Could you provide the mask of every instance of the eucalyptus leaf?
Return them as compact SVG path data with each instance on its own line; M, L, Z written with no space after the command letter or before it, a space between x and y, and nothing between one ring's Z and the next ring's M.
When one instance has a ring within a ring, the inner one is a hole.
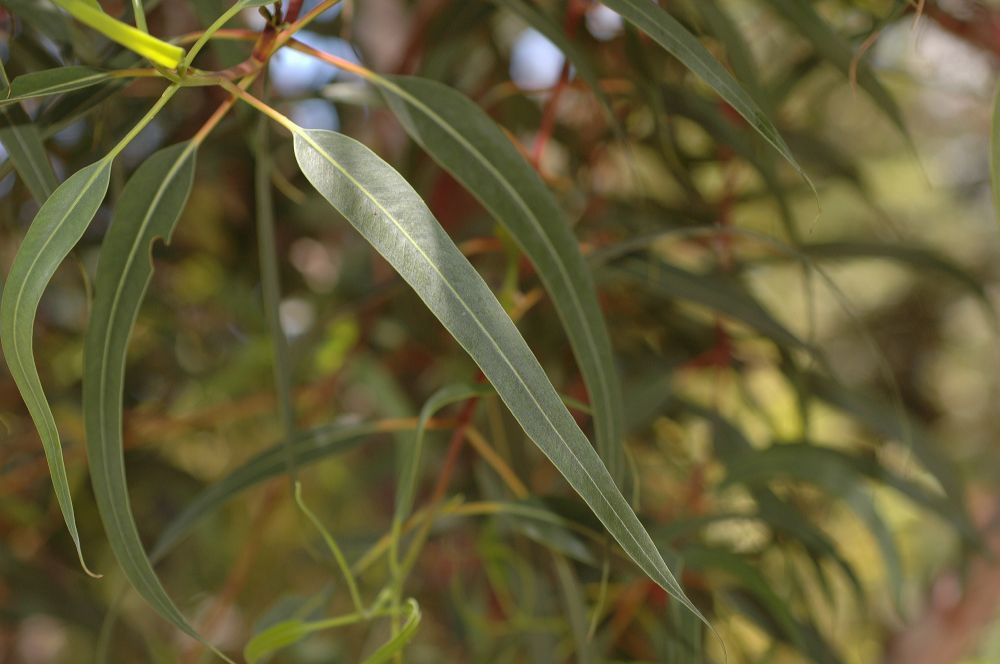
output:
M362 144L334 132L293 128L298 165L312 184L406 280L464 349L473 357L523 428L601 520L622 547L648 576L701 618L701 614L686 596L590 443L574 421L529 348L484 281L463 256L416 193L400 175Z
M666 11L650 0L602 0L603 4L620 14L627 21L645 33L676 58L711 87L793 166L799 174L808 179L773 123L732 76L685 27Z
M42 294L58 267L76 244L94 217L106 194L109 185L111 160L102 160L82 169L62 183L40 208L17 252L5 285L0 310L0 340L9 370L26 404L40 436L60 509L85 570L69 484L63 458L59 433L40 380L33 356L33 334L34 320Z

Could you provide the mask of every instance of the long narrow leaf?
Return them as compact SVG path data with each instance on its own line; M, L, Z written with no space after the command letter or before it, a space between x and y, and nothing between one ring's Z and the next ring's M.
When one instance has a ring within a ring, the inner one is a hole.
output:
M131 584L161 615L190 636L200 638L166 593L152 569L140 539L130 505L123 454L122 425L122 403L126 349L138 311L152 275L151 245L158 236L168 241L192 187L195 164L195 145L188 142L161 150L143 164L129 180L123 191L101 251L95 285L95 299L85 340L83 397L88 457L96 501L112 550Z
M288 125L293 129L297 162L311 183L369 242L397 270L480 367L526 432L583 498L633 560L653 580L696 614L701 615L686 596L600 459L563 404L540 365L488 286L463 256L416 193L400 175L361 143L334 132L302 129Z
M440 164L470 191L509 232L531 259L559 314L585 381L593 405L598 451L614 477L620 479L624 471L622 396L610 342L593 279L567 221L554 196L495 123L481 109L464 96L445 85L414 77L377 78L372 81L384 91L388 104L411 136Z
M93 218L106 194L109 183L111 160L102 160L79 171L60 185L41 207L30 227L18 251L11 268L0 304L0 339L9 370L26 404L40 436L59 505L84 567L79 536L58 431L34 362L32 333L35 317L42 294L57 268L75 245Z
M6 94L4 99L0 99L0 107L26 100L65 93L93 86L114 78L111 73L89 67L79 66L70 66L28 73L15 78Z

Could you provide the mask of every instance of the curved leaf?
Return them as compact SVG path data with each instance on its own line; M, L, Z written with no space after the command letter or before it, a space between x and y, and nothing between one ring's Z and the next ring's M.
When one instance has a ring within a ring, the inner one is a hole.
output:
M855 57L851 48L816 11L811 3L800 0L765 0L776 12L797 29L822 59L831 63L845 75L849 75ZM909 139L902 114L894 98L882 85L866 62L858 60L856 74L858 83L900 131Z
M655 3L648 0L602 0L603 4L615 11L650 37L710 86L795 168L799 174L808 179L773 123L733 77L683 25Z
M157 152L138 169L125 186L101 250L95 285L95 298L85 340L83 398L88 458L96 501L113 552L130 583L161 615L190 636L201 639L166 593L152 569L140 539L130 505L124 464L122 430L122 406L125 360L128 341L141 303L152 275L151 245L158 236L168 241L192 186L195 164L195 143L174 145Z
M686 596L599 457L562 402L538 362L488 286L460 252L404 178L362 144L334 132L302 129L288 123L294 134L296 158L307 179L342 214L405 279L484 372L522 427L596 514L617 541L647 575L697 615L701 615Z
M554 196L492 119L466 97L442 84L414 77L380 78L373 81L384 91L387 102L408 132L430 155L470 191L499 222L504 225L532 261L557 310L581 370L593 405L597 447L606 465L617 480L624 471L622 398L609 337L592 277L568 223Z
M421 409L415 437L412 443L402 447L400 463L401 474L397 491L394 519L394 528L398 528L406 519L411 511L415 493L427 423L436 412L449 405L472 398L486 395L494 391L487 385L465 385L458 384L446 386L434 393L425 403Z
M33 72L22 75L12 81L6 98L0 100L0 107L30 99L61 94L90 87L115 78L111 73L84 66L70 66Z
M33 355L33 324L42 293L58 267L76 244L100 207L109 186L111 160L102 160L80 170L59 186L40 208L17 253L10 271L0 304L0 339L9 370L24 400L39 433L60 508L85 570L58 430L39 378Z
M1000 221L1000 82L998 82L992 104L992 113L990 135L990 174L994 205L994 214Z

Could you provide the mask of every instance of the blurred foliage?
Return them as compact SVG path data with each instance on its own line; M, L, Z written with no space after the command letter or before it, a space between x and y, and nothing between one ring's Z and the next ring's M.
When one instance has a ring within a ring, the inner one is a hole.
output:
M127 481L139 531L172 598L207 639L235 658L254 636L279 623L295 634L274 662L356 662L389 641L389 620L308 631L353 606L335 558L340 551L368 599L393 580L388 541L403 473L395 455L424 439L411 520L400 527L413 567L406 581L405 658L408 662L719 662L749 662L991 662L1000 659L1000 630L994 626L1000 577L988 561L996 545L997 483L997 241L987 155L1000 5L986 1L694 0L660 3L724 65L783 135L808 181L686 66L604 6L578 0L353 0L311 24L301 41L379 72L420 75L466 94L501 126L554 192L594 274L624 396L627 495L687 593L720 637L638 572L491 391L477 387L478 368L385 262L324 203L297 169L286 130L267 129L284 333L298 433L293 448L312 519L295 505L286 472L254 218L257 114L238 104L201 148L191 195L169 246L155 246L156 271L128 348L124 396ZM212 656L161 619L126 585L105 538L86 471L81 393L84 343L100 245L129 175L155 151L193 136L228 94L218 87L186 87L113 162L108 198L44 294L34 333L35 356L62 438L83 548L100 581L84 576L61 518L34 425L5 367L0 376L0 662L199 662ZM510 233L410 138L373 87L356 76L283 49L254 91L305 128L341 130L367 145L405 177L498 296L586 433L595 439L586 386L553 303ZM105 154L162 92L162 81L138 77L4 107L4 123L37 129L60 182ZM44 2L2 0L0 48L8 77L75 63L109 69L131 66L133 57ZM7 160L0 169L0 262L6 275L28 226L53 184L15 174L13 138L0 129ZM165 38L203 29L229 5L221 0L146 3L150 32ZM217 71L244 61L250 42L213 39L198 64ZM914 647L942 615L958 616L934 647ZM101 2L108 14L132 20L129 2ZM247 8L236 20L262 30L256 10ZM432 427L417 434L415 419L426 406Z

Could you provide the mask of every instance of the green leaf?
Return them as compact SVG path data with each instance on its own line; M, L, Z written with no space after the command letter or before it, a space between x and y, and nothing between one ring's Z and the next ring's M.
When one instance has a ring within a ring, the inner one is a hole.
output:
M591 89L609 118L616 124L609 99L602 89L599 74L590 56L568 36L564 28L537 7L524 0L493 0L494 3L505 7L543 35L559 49L573 66L575 72ZM453 90L451 94L458 95Z
M410 135L447 171L465 186L510 233L531 260L560 317L588 389L594 413L598 451L614 477L619 480L624 472L622 397L610 341L592 277L565 216L551 192L491 118L465 96L442 84L414 77L377 77L373 81L384 92L387 102Z
M415 600L411 598L406 603L403 612L406 617L403 625L394 637L375 651L371 656L363 660L363 664L381 664L387 661L400 652L414 637L419 626L422 616L419 606Z
M5 99L0 100L0 107L30 99L66 93L100 84L115 77L112 73L90 67L80 66L69 66L28 73L18 77L13 81Z
M617 541L647 575L698 616L702 615L686 596L598 456L561 401L538 362L484 281L460 252L407 181L361 143L335 132L304 130L288 123L294 134L296 158L307 179L341 213L405 279L463 348L473 357L526 432L597 515Z
M155 63L168 68L177 68L185 54L184 49L163 41L112 17L102 11L98 5L95 9L94 3L84 0L53 0L56 4L64 9L80 22L103 34L107 38Z
M499 128L480 108L456 91L439 83L412 77L394 77L373 81L382 88L389 104L411 136L472 193L509 231L532 261L552 298L574 350L595 406L595 422L599 448L606 463L613 469L622 465L621 438L621 396L606 328L591 277L564 215L548 189Z
M822 59L831 63L845 75L849 75L855 56L850 46L818 14L811 3L800 0L766 0L780 15L798 30ZM869 95L882 111L904 135L908 137L903 118L899 108L891 94L883 87L867 63L862 60L857 62L856 74L858 83Z
M807 177L776 128L751 97L718 61L707 50L704 46L667 12L649 0L602 0L603 4L615 11L650 37L709 85L769 143L808 181Z
M63 458L60 437L34 362L32 336L34 320L42 293L58 267L80 238L98 210L106 194L109 183L111 160L102 160L81 170L62 183L40 208L16 255L6 283L0 308L0 339L9 370L39 432L60 509L85 570L69 485Z
M95 285L95 298L85 339L83 396L88 458L96 501L113 552L130 583L161 615L190 636L202 639L168 596L152 569L139 536L129 500L123 451L122 428L122 403L126 350L136 317L152 275L151 245L158 237L168 241L186 202L193 182L196 147L193 142L169 147L154 154L130 178L123 191L101 250Z

